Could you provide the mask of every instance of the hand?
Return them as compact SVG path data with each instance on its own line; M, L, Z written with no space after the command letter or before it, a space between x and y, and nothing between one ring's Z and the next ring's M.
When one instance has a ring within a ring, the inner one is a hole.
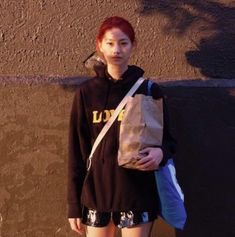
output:
M151 147L147 147L140 151L139 153L141 157L136 163L137 167L137 169L144 171L156 170L159 169L159 165L161 162L163 158L163 153L161 148Z
M71 229L80 235L83 235L85 231L84 225L81 223L81 219L79 218L69 218L69 220L68 218Z

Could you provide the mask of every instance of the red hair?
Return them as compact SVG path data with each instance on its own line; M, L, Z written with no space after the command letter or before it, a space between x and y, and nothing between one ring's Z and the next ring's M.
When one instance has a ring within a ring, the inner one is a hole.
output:
M98 42L101 42L107 30L109 30L113 28L117 28L121 30L123 33L127 35L132 43L132 45L135 41L135 33L133 28L131 24L125 19L121 17L115 16L107 18L106 18L99 28L99 31L96 38L96 44L98 44Z

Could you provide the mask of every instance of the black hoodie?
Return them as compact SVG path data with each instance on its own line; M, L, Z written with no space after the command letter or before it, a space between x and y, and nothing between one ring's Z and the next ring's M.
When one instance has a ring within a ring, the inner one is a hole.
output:
M118 166L117 161L117 155L119 143L119 129L121 117L117 118L97 148L93 157L91 168L87 174L86 167L86 162L91 150L93 143L107 120L123 98L133 85L144 73L142 69L136 66L129 66L127 71L123 74L121 80L113 80L107 73L94 78L80 85L75 95L72 107L70 124L69 139L68 181L68 202L69 208L68 213L68 217L73 218L77 218L81 217L83 206L105 212L114 211L158 211L158 200L154 175L154 171L142 171L123 168ZM163 160L161 166L172 156L175 151L175 141L170 135L168 126L169 122L164 102L164 126L162 150L163 150ZM150 90L154 99L164 98L161 90L155 82ZM139 88L136 93L147 94L147 79Z

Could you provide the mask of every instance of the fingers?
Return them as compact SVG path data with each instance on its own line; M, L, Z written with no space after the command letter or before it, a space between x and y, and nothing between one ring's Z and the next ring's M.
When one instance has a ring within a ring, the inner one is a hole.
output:
M68 218L71 229L80 235L84 234L84 226L81 222L81 219L79 218L69 218L69 220Z
M151 148L147 147L145 148L143 148L140 152L139 150L139 154L143 155L147 155L151 150Z
M83 224L81 223L81 219L79 218L77 218L76 221L77 226L80 233L83 234L84 233L84 229L85 229Z
M146 157L143 157L136 162L137 165L143 165L147 163L154 163L155 159L153 157L149 156L144 156Z
M158 162L154 159L151 157L147 157L143 158L136 163L137 167L137 169L144 171L151 170L159 169L158 168Z
M148 147L141 150L140 153L142 156L142 158L141 159L137 161L136 166L137 164L137 169L144 171L151 170L155 170L159 168L159 165L163 157L163 154L161 148L152 147ZM142 155L145 154L145 156Z

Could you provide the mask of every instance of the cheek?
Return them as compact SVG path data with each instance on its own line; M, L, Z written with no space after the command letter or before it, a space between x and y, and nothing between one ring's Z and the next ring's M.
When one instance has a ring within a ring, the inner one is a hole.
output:
M104 48L100 48L100 52L104 60L107 61L110 55L106 49Z
M105 46L101 41L98 45L98 47L97 47L100 53L101 52L103 54L105 50Z
M126 52L126 54L130 56L131 55L133 50L132 51L132 47L128 47L130 48L127 48L125 52Z
M107 47L103 45L101 45L100 50L101 53L105 55L107 55L109 51Z
M107 58L109 54L108 54L106 50L103 49L102 52L104 58Z
M98 51L102 53L103 53L103 49L100 45L98 48L97 46Z

